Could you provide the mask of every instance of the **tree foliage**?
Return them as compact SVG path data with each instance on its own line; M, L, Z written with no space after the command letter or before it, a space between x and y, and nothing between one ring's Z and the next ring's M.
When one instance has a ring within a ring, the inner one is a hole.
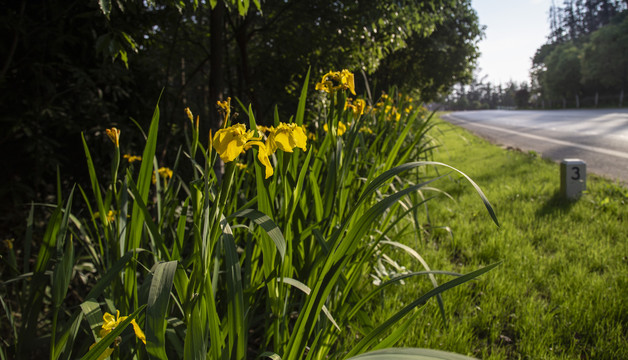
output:
M551 31L548 42L539 48L532 59L531 75L534 86L534 97L543 104L558 100L564 108L568 102L578 108L581 104L580 98L590 99L584 106L598 106L600 97L613 100L602 101L608 105L622 106L624 90L628 81L628 2L601 0L573 1L564 1L562 8L553 5L550 9L550 23Z
M603 87L611 89L618 89L625 85L628 80L628 17L623 22L616 24L610 24L592 33L589 41L583 45L582 56L582 78L583 82L598 82Z
M401 86L403 91L416 91L422 99L429 101L436 99L439 94L447 94L456 83L468 83L473 79L472 67L479 55L477 44L483 35L483 29L478 26L478 18L469 1L461 1L454 4L449 4L443 9L444 19L430 36L415 34L407 40L407 46L394 51L383 60L373 77L380 87L385 88L393 85Z
M571 43L565 43L555 48L548 56L545 60L546 68L542 81L547 88L550 96L565 97L575 95L580 89L580 68L579 49Z

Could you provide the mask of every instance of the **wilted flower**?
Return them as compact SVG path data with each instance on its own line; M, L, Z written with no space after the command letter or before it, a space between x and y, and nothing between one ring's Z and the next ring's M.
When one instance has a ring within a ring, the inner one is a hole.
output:
M226 122L227 122L230 116L231 111L231 107L230 102L231 104L231 99L229 96L226 101L217 101L217 105L219 109L219 110L223 115L225 123Z
M186 107L184 110L188 118L193 125L193 115L190 109L188 108L190 107Z
M105 130L107 135L117 148L119 148L119 142L120 130L114 127L110 128L112 129L107 129Z
M136 161L141 161L142 159L142 157L140 156L126 154L122 156L124 157L122 158L128 159L126 160L130 163L132 163Z
M109 210L106 217L109 222L113 222L118 214L118 211L113 210ZM94 212L93 216L94 216L95 219L99 218L100 216L99 212Z
M199 117L197 114L196 122L195 124L194 119L192 112L187 106L184 110L193 127L194 125L196 130L198 133L199 125Z

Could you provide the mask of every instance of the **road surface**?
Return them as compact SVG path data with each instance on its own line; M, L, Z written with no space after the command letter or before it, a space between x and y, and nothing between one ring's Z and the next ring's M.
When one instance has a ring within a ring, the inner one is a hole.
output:
M527 151L535 151L545 157L558 161L567 158L577 158L586 161L588 172L598 174L628 184L628 108L595 110L489 110L456 112L447 114L441 117L451 123L465 128L494 143Z

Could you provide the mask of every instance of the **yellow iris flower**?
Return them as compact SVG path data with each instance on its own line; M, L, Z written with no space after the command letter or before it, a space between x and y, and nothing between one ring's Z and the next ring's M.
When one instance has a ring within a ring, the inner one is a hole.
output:
M168 180L173 177L172 176L173 174L172 170L166 167L160 167L157 172L162 179L164 179L164 183L167 184ZM152 183L155 184L156 182L156 177L155 173L153 173L152 178Z
M344 87L342 88L349 89L352 94L356 96L355 89L354 74L345 69L343 69L340 74L340 81L343 86Z
M116 328L119 324L125 320L129 316L120 316L119 311L116 311L116 316L113 315L107 312L103 315L103 324L99 333L99 337L103 338ZM144 333L139 326L134 318L131 322L136 336L146 345L146 338ZM103 360L110 356L113 352L115 348L109 347L99 356L98 360ZM114 346L118 346L118 341L114 342ZM90 346L90 349L97 344L95 343Z
M357 99L355 102L354 107L355 105L356 109L354 112L355 117L356 116L363 115L366 108L366 101L362 99Z
M258 146L258 153L257 157L260 162L265 168L265 180L274 174L274 170L271 163L269 158L273 153L268 147L267 145L262 142L258 140L253 140L246 144L246 150L253 146Z
M398 122L400 120L401 114L400 114L395 106L387 105L385 108L385 113L387 116L387 120L392 121L394 121L393 120Z
M302 126L298 126L295 124L290 124L280 123L276 128L270 127L267 144L272 154L278 149L287 152L293 152L294 147L298 147L305 151L307 150L307 137Z
M100 337L103 338L119 325L119 324L125 320L129 316L120 316L120 312L116 310L116 316L113 315L107 312L103 315L103 324L99 333ZM145 335L135 320L134 318L131 322L135 333L138 338L146 345L146 340Z
M172 170L166 167L162 167L158 169L158 172L161 177L165 179L169 179L172 178L173 173Z
M236 124L227 128L219 130L212 138L211 145L218 153L222 160L226 163L234 160L238 155L254 146L258 146L258 159L265 167L265 178L272 176L274 172L269 157L278 149L287 152L292 152L296 146L306 151L307 147L307 136L304 128L295 124L290 124L280 123L276 128L272 127L268 128L258 126L258 131L265 131L270 132L265 143L261 141L261 138L255 137L252 130L246 130L245 124Z
M314 86L316 90L324 91L330 93L340 89L346 90L347 88L354 95L356 95L355 90L354 74L346 69L341 70L343 71L339 71L334 72L330 71L322 77L321 81Z
M354 118L358 118L365 113L364 112L364 111L366 107L366 104L365 100L361 99L357 99L354 101L350 100L352 99L347 99L345 105L345 110L351 110Z
M236 124L227 128L221 129L217 131L213 138L213 147L218 153L221 159L226 163L234 160L244 149L245 144L252 139L254 134L252 130L247 131L245 124Z

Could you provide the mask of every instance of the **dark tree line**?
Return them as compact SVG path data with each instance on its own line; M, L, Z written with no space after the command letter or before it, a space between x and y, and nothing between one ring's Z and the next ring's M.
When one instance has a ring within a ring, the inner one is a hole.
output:
M230 96L252 107L260 123L272 121L276 108L283 122L295 111L297 97L307 72L311 71L310 86L325 72L346 68L356 73L357 86L363 89L362 70L367 76L374 97L393 84L407 92L413 89L420 99L428 101L450 90L456 81L469 81L482 31L470 0L380 1L333 0L313 1L308 0L224 1L169 0L142 1L130 0L57 0L35 1L22 0L5 3L0 18L3 35L0 39L0 166L3 170L0 179L0 217L10 213L12 205L45 200L44 194L55 194L55 172L58 167L68 186L77 181L81 183L87 174L81 140L82 131L94 150L94 158L107 160L109 145L102 135L105 128L115 126L122 129L122 152L134 154L142 140L131 119L145 127L159 97L161 142L167 145L159 152L159 163L173 158L178 150L166 146L182 135L187 122L183 110L187 105L200 117L203 130L218 127L215 102ZM100 168L104 175L109 172L106 161Z
M529 86L526 82L518 83L510 81L505 84L494 84L490 82L485 82L485 79L478 80L474 79L472 83L468 85L457 85L439 104L440 108L447 110L474 110L497 109L524 109L531 106L530 99L531 94Z

